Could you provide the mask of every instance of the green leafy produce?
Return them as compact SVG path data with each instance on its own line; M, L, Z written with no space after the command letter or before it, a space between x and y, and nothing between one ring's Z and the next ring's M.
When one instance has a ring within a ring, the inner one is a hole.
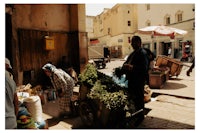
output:
M90 91L87 96L92 99L98 99L105 104L108 109L115 109L121 107L125 107L125 105L126 105L128 101L127 100L127 94L126 96L123 90L121 90L114 92L109 92L106 90L107 86L106 85L102 85L100 80L97 80L95 84Z
M97 70L95 66L91 64L87 64L85 69L84 70L79 76L79 82L87 87L89 91L87 94L87 97L93 99L97 99L104 103L107 108L110 109L115 109L123 107L127 104L127 95L124 93L126 92L124 88L118 85L113 81L112 77L105 75L105 74L98 71Z
M79 73L78 79L79 77L79 82L87 86L88 87L92 87L95 83L98 77L97 74L97 70L95 66L91 64L87 64L84 70L80 75Z

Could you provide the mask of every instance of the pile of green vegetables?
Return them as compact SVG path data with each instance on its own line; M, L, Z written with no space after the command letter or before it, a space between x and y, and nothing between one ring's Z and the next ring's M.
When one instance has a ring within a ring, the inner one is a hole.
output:
M80 75L79 73L79 83L84 85L88 87L88 89L90 89L89 93L87 95L88 98L93 99L98 99L105 104L105 106L109 109L115 109L123 107L127 104L128 100L127 99L126 90L125 88L120 86L116 83L113 81L112 77L108 76L103 73L99 72L94 65L90 64L87 64L84 70Z

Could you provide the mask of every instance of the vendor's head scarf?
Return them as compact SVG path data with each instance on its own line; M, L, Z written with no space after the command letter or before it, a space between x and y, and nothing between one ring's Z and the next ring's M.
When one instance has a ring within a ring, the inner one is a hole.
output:
M12 69L12 67L10 63L10 60L7 58L5 58L5 64L8 65L9 68Z
M42 68L43 70L47 70L51 72L56 68L55 66L49 63L45 64Z

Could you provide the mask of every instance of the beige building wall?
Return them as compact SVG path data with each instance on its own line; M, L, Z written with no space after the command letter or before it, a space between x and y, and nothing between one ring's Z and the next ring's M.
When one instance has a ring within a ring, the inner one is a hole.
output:
M164 54L163 50L164 48L163 43L171 43L173 47L173 54L175 49L179 49L179 42L188 40L192 41L192 54L195 55L195 34L194 27L195 15L194 11L195 5L193 4L116 4L113 8L109 9L105 9L101 14L95 17L93 23L94 33L92 38L98 38L101 43L105 44L110 47L117 46L122 46L122 57L123 57L130 53L132 50L129 39L127 38L131 38L135 33L134 33L137 29L145 27L149 24L150 25L166 25L166 19L166 17L170 17L170 24L167 25L173 27L181 29L188 31L188 34L184 36L176 36L174 40L172 40L168 37L163 37L157 36L152 39L151 36L145 35L141 35L143 43L148 45L151 50L155 52L156 55ZM182 21L177 23L177 13L182 12ZM127 26L128 21L131 21L131 26ZM147 10L147 5L151 5L149 6L149 10Z
M94 16L86 16L86 31L88 34L88 38L91 39L89 38L94 38L94 33L93 22Z
M186 20L188 20L195 17L195 15L193 11L192 10L194 6L194 4L150 4L150 8L151 9L147 10L147 4L138 4L138 28L141 28L147 25L145 24L149 19L151 23L151 25L165 25L165 22L164 17L167 15L171 16L170 17L171 23L176 23L177 21L175 15L178 11L184 12L183 13L183 21Z
M116 47L116 48L121 46L122 47L121 52L122 54L118 56L122 58L128 54L132 51L130 44L130 41L129 41L133 35L134 31L137 30L137 5L133 4L116 4L113 8L109 9L105 9L101 14L95 17L93 22L94 34L93 38L98 38L101 44L103 43L104 44L107 46L112 47ZM130 26L128 26L128 21L130 21Z
M188 34L184 36L176 36L174 40L172 40L168 37L158 37L158 36L153 39L150 36L146 35L140 35L142 38L143 43L147 44L147 43L151 44L150 47L151 50L155 50L154 49L153 43L156 43L157 48L156 51L157 55L163 54L162 47L163 47L161 43L162 42L171 42L173 47L173 54L175 49L180 49L179 45L179 41L185 41L189 40L192 41L192 54L195 55L195 32L194 28L195 16L195 11L194 13L195 5L193 4L150 4L149 3L150 7L148 11L147 8L148 4L138 4L138 28L142 28L148 26L148 22L151 25L164 25L188 31ZM177 13L181 13L180 12L182 13L182 20L181 22L177 22ZM165 19L167 16L170 17L170 24L166 24L166 20ZM179 55L180 59L181 55Z

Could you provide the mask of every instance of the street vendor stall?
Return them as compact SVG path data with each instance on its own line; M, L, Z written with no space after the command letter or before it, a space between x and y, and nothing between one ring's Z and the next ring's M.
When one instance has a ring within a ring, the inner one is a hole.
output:
M92 64L88 64L85 69L79 76L80 89L79 106L79 110L81 118L84 124L87 126L95 128L132 128L134 127L130 127L129 122L134 123L134 117L140 112L144 110L135 110L134 103L128 100L127 95L127 83L126 79L122 76L122 78L118 78L114 76L116 75L109 76L105 74L98 71L97 70ZM151 91L147 89L145 89L147 93L145 95L145 99L143 99L148 101L150 99ZM143 88L148 88L147 86Z
M170 77L175 76L177 77L180 73L182 69L183 65L183 63L182 62L167 56L163 55L159 55L156 59L155 67L149 72L149 78L150 82L149 84L151 88L163 88L164 85L166 81L170 79Z
M19 101L19 109L17 117L17 128L20 129L46 129L47 127L46 123L43 119L42 114L43 113L41 99L37 92L41 91L41 89L42 88L37 87L33 88L32 89L30 84L26 84L28 85L22 85L17 88L17 94ZM39 88L40 90L38 90Z

